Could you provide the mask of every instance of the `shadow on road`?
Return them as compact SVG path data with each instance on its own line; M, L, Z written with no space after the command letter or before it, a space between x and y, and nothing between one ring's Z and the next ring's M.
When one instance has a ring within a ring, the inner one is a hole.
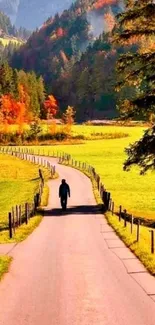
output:
M44 217L53 217L57 216L58 217L63 215L82 214L100 214L102 210L102 209L101 205L84 205L80 206L76 206L68 207L66 211L62 211L62 209L60 208L55 208L50 210L46 210L46 208L44 212Z

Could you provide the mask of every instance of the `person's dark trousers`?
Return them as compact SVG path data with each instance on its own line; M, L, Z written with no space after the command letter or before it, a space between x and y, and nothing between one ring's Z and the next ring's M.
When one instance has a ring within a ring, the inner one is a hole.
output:
M61 205L64 211L65 209L66 211L67 203L67 196L62 196L61 199Z

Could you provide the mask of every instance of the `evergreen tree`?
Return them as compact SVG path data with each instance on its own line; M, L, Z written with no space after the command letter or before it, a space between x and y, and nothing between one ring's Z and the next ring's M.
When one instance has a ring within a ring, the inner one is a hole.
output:
M143 0L141 1L127 1L127 10L119 16L117 29L114 36L115 42L120 44L128 45L133 43L137 44L135 52L131 51L120 56L117 66L117 70L119 77L119 81L116 89L119 91L123 88L129 86L133 87L137 89L136 93L134 92L130 101L130 105L126 108L123 102L121 107L124 117L134 117L143 116L148 119L150 114L155 111L155 76L154 72L155 60L155 46L153 37L155 37L155 4L153 0Z
M140 1L127 1L127 10L119 16L119 21L115 35L115 41L124 44L134 43L138 43L138 49L134 52L129 52L120 57L117 68L120 78L118 86L118 90L122 89L125 85L137 87L136 95L128 102L127 107L123 107L123 113L128 117L142 116L148 119L155 113L155 75L154 71L155 63L155 47L154 43L155 31L155 2L152 0L144 0ZM149 169L155 168L155 128L154 126L146 132L142 139L137 142L126 149L128 156L124 166L125 169L129 169L130 165L137 164L140 166L142 173Z
M15 90L14 88L13 77L13 69L9 66L7 62L5 62L1 64L0 69L0 96L4 94L13 94Z

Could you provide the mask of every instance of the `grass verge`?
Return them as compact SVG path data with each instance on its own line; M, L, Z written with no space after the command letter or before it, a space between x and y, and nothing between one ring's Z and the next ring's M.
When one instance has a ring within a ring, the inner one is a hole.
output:
M9 269L10 264L12 260L12 258L7 256L0 256L0 280L1 280L5 272L6 273L7 273Z

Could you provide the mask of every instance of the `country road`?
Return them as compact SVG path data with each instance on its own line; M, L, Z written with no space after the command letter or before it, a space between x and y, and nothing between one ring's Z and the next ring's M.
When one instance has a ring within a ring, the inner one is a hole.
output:
M54 159L60 178L50 182L50 197L49 204L45 211L45 215L41 224L27 240L15 246L9 254L14 258L9 272L0 283L0 325L119 325L155 325L155 279L149 275L140 263L118 238L112 229L108 226L104 217L96 207L90 180L80 172L69 167L58 165ZM58 190L61 178L66 178L71 188L71 197L68 203L68 209L66 213L61 213L58 195ZM52 161L52 158L47 158Z

